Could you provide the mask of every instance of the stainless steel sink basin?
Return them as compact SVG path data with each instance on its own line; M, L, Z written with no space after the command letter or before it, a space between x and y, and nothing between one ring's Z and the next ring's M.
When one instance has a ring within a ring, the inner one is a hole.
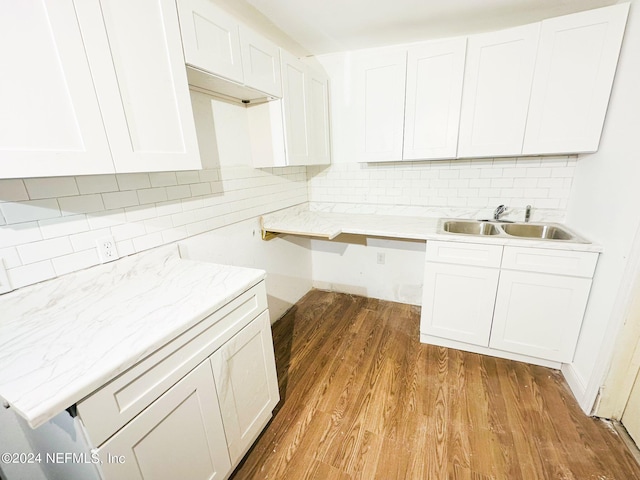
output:
M509 224L507 225L501 225L502 230L509 235L519 237L533 239L564 240L574 240L575 238L571 233L557 226L553 225L525 224Z
M439 233L443 233L457 235L462 235L483 236L506 239L506 238L528 240L540 240L561 242L590 243L565 227L561 225L553 223L507 223L492 220L488 221L468 219L442 218L438 225L438 229Z
M497 227L491 223L476 221L445 221L443 227L444 232L461 234L478 235L497 235L500 233Z

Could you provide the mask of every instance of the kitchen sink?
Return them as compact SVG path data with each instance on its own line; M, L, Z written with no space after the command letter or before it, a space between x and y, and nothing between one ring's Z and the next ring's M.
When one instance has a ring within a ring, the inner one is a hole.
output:
M533 240L545 240L565 242L584 243L590 243L563 226L552 223L524 223L520 222L510 223L495 221L464 219L441 219L439 223L439 232L444 233L458 235L487 236L497 238L514 238Z
M534 224L515 224L501 225L501 227L505 233L513 236L534 239L567 240L574 240L575 236L560 227L554 225Z
M443 225L443 230L450 233L474 235L497 235L500 233L497 227L493 224L485 222L475 221L445 221Z

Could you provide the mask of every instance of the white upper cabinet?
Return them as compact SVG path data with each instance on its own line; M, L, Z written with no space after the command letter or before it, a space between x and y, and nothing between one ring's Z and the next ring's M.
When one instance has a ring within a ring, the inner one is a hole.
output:
M122 2L115 0L101 0L97 2L78 1L76 9L115 166L116 172L184 170L201 168L197 140L180 39L180 33L174 2L170 0L148 0L132 2Z
M243 68L239 32L239 26L238 21L208 0L177 0L184 52L186 63L194 67L240 83L244 82Z
M177 0L178 9L185 59L190 68L188 73L191 84L219 94L248 101L282 96L279 50L278 46L261 36L218 7L210 0Z
M284 161L275 162L272 166L287 165L305 165L330 163L330 147L328 101L328 80L325 75L314 70L297 58L286 51L281 51L283 95L281 106L284 125L285 150ZM260 108L260 106L249 109Z
M147 0L136 2L117 2L112 0L37 2L31 0L14 4L0 12L0 37L3 46L0 54L4 63L9 66L0 78L3 113L0 117L0 177L21 177L94 174L100 173L197 169L201 167L174 3L170 0Z
M540 27L539 23L500 31L470 36L468 41L458 148L458 157L477 157L515 155L521 154L524 137Z
M308 120L310 127L310 136L312 159L312 164L329 164L331 157L330 126L329 107L329 89L328 78L323 74L309 68L308 75Z
M72 0L53 2L35 1L4 2L0 12L0 56L3 67L0 80L0 177L48 176L113 172L114 168L81 36Z
M457 152L458 132L465 60L466 38L460 38L447 41L428 43L408 49L403 160L455 158Z
M280 61L279 47L271 42L245 27L241 25L240 32L241 49L245 83L257 89L276 97L282 97L282 87Z
M402 160L404 119L406 64L407 48L395 49L373 50L357 54L355 65L356 124L357 160L361 162L396 161Z
M592 152L597 151L606 113L630 4L627 3L550 19L542 22L539 47L526 130L523 154L533 154Z

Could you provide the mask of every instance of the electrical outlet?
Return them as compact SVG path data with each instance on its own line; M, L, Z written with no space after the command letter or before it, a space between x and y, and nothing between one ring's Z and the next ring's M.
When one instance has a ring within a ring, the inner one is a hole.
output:
M377 255L377 263L380 264L385 264L385 253L383 252L378 252Z
M119 258L115 242L113 237L102 237L104 238L97 239L96 242L98 253L101 263L106 263L115 260Z
M4 259L0 257L0 294L8 292L13 290L9 279L7 273L4 263Z

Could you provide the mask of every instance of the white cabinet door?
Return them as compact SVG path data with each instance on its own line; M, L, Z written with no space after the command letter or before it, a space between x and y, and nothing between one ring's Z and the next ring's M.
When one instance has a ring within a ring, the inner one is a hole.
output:
M357 162L397 161L402 159L403 143L406 68L407 54L406 49L386 49L357 53L354 62L354 71L357 138Z
M268 312L264 312L231 339L211 357L218 398L220 403L229 452L232 464L236 465L257 437L271 417L274 408L279 400L279 394L274 355Z
M403 160L423 159L438 159L455 158L457 153L458 134L465 61L466 37L443 42L434 42L410 48L408 52L407 70Z
M0 80L0 178L105 173L114 171L111 156L73 3L69 0L50 2L26 0L17 2L4 2L0 8L0 56L3 65Z
M593 152L598 148L627 18L629 3L613 6L550 19L542 22L539 48L528 116L523 154L535 154Z
M104 475L108 480L125 479L222 479L227 477L231 470L223 425L209 361L204 361L99 448ZM114 456L124 456L124 463L108 462Z
M491 348L562 362L572 361L591 285L591 279L556 275L551 274L502 270L496 303L490 343Z
M308 120L310 128L311 164L329 164L331 157L330 126L329 111L328 80L326 76L318 72L309 69L308 74Z
M458 157L473 157L515 155L521 154L522 149L537 48L540 23L500 31L470 36L468 40L459 136Z
M440 263L426 262L420 329L421 333L483 346L488 346L499 274L499 269Z
M308 122L309 97L308 92L307 66L294 56L285 51L281 50L283 98L282 102L285 131L286 152L288 165L308 165L311 161L311 137L310 126Z
M275 97L282 97L282 88L280 58L279 47L246 27L240 25L240 32L241 50L245 84L250 87L257 89Z
M184 53L186 63L194 67L240 83L244 82L239 33L239 24L233 17L219 8L211 0L179 0L177 1Z
M115 0L101 0L97 2L78 1L76 7L115 166L116 172L184 170L201 168L198 146L181 45L180 34L175 4L172 0L147 0L132 2L122 2Z

